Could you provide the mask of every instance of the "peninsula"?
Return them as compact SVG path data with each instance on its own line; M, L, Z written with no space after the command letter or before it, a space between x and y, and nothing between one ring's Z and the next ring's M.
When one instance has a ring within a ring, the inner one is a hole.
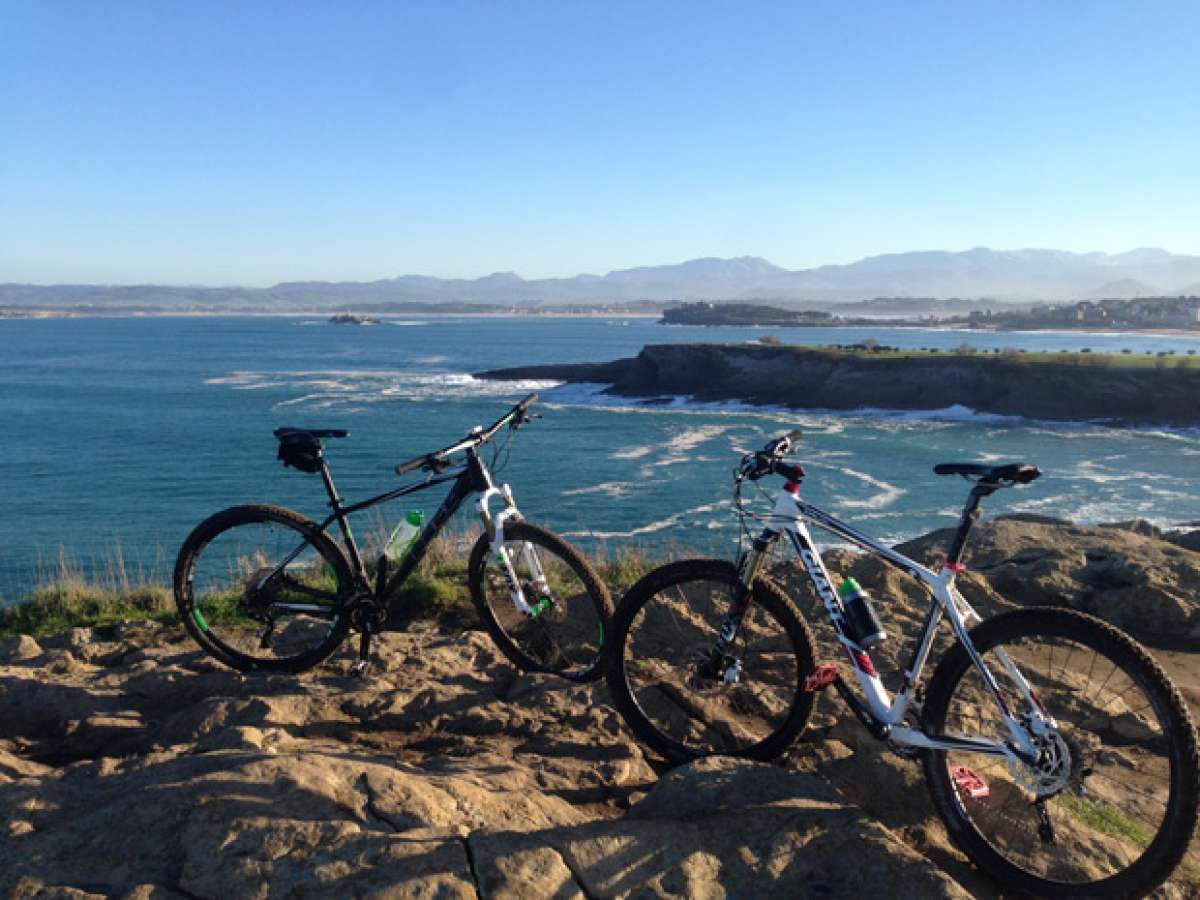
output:
M605 393L625 397L655 398L684 395L699 401L734 401L799 409L850 410L869 408L903 411L934 410L960 405L977 412L1045 420L1096 421L1126 425L1200 426L1200 363L1192 356L1080 353L979 353L965 347L957 351L896 350L871 342L850 347L812 347L769 344L688 344L647 346L635 357L599 364L531 366L478 373L476 377L491 380L543 379L607 385Z

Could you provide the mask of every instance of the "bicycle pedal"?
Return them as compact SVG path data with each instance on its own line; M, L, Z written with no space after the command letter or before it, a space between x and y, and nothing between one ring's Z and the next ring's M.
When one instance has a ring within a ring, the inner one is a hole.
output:
M811 673L806 677L803 686L803 691L807 693L813 693L821 691L838 680L839 674L838 666L834 664L822 664L813 669Z
M960 793L972 799L984 799L990 797L990 789L984 779L968 767L964 766L951 768L951 775Z

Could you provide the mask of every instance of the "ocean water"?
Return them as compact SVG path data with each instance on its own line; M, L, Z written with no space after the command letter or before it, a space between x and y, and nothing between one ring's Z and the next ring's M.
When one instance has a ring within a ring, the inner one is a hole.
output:
M241 502L278 502L320 519L327 510L319 479L281 467L271 431L281 425L348 428L353 436L329 447L335 479L347 499L360 499L399 484L391 465L444 444L493 419L530 389L542 393L541 418L518 434L503 472L527 517L564 532L581 545L630 543L665 552L734 553L740 529L731 505L732 471L740 454L791 428L802 428L807 497L878 536L894 542L951 523L965 495L965 482L931 474L934 463L954 460L1027 461L1043 467L1045 478L993 497L985 512L1029 511L1093 522L1143 517L1163 526L1200 520L1200 433L1031 422L976 415L965 408L901 414L800 412L673 400L651 404L603 397L596 386L480 382L469 373L502 366L610 359L632 355L647 343L754 340L763 329L664 327L646 319L411 317L368 328L329 326L322 317L186 317L0 320L0 481L6 501L0 523L0 603L24 595L65 560L84 570L100 570L118 555L131 573L166 579L182 539L205 515ZM983 334L883 328L766 330L790 342L851 343L867 337L904 347L1008 347L1147 351L1200 349L1200 337L1048 333ZM437 489L363 515L361 531L383 528L411 506L433 511L440 499Z

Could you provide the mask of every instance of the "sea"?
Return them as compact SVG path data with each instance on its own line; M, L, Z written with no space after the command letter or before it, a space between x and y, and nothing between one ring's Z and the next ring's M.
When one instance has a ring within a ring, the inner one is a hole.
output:
M1151 352L1200 350L1199 336L1035 332L999 334L912 328L755 328L663 326L648 318L411 316L386 318L376 327L332 326L323 315L0 319L0 603L19 600L66 568L87 577L167 581L179 546L196 523L224 507L255 502L283 504L320 520L329 510L319 478L281 467L272 430L280 426L348 428L351 437L330 442L328 454L339 491L349 500L368 498L405 482L393 473L395 463L451 443L476 425L488 424L529 391L539 392L538 419L520 431L497 462L527 518L557 530L585 549L606 554L627 546L658 555L735 554L743 531L733 503L733 473L740 456L791 428L805 433L798 457L808 470L803 489L808 499L885 541L897 542L952 523L966 495L965 481L932 474L934 464L947 461L1026 462L1042 467L1044 478L989 499L985 514L1029 512L1094 523L1142 518L1165 528L1200 521L1200 431L1035 421L978 414L966 406L916 412L791 410L663 397L645 401L607 397L599 385L561 385L553 381L487 382L472 376L483 369L552 363L604 361L634 355L647 343L752 342L769 333L790 344L848 344L871 338L896 347L958 347ZM361 514L359 534L380 534L412 508L434 511L442 494L439 488ZM466 534L475 512L467 506L453 529ZM746 498L752 510L770 502L750 487Z

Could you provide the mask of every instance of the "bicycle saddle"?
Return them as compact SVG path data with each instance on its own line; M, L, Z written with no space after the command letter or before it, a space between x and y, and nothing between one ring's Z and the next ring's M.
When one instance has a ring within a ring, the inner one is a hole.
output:
M994 466L970 463L943 463L933 466L934 473L940 475L950 475L977 476L982 480L988 482L998 482L1005 481L1025 484L1037 479L1042 474L1036 466L1020 463L1016 463Z
M342 429L308 429L288 427L275 428L274 435L279 439L304 435L315 439L328 438L344 438L349 436L349 431Z

